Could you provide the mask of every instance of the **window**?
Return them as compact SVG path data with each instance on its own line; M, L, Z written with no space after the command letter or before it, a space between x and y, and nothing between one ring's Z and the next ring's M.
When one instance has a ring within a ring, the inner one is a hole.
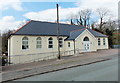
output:
M61 38L59 38L59 47L63 47L63 39Z
M70 42L68 42L68 47L70 47Z
M105 38L103 38L103 45L105 45Z
M48 48L53 48L53 38L50 37L48 40L48 45L49 43Z
M42 42L41 37L38 37L36 40L36 48L42 48Z
M89 39L90 38L86 37L82 40L85 41L89 41Z
M29 48L28 43L28 37L24 37L22 40L22 49L28 49Z
M100 38L98 38L98 45L100 45Z

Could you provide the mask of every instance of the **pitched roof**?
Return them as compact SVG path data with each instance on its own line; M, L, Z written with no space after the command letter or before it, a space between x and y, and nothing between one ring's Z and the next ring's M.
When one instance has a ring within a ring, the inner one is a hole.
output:
M54 36L55 35L56 37L57 33L57 23L44 22L38 21L33 21L33 20L29 22L21 28L14 33L13 35L50 35ZM62 36L69 36L71 30L72 31L77 29L86 28L83 26L72 25L66 24L62 24L60 23L59 25L60 29L59 29L61 37Z
M82 28L84 29L81 29L73 31L70 32L70 36L65 40L73 40L77 38L86 28Z
M88 28L87 30L92 33L95 37L108 37L108 36L96 31Z
M40 36L38 35L43 36L57 36L57 23L45 22L30 20L32 21L30 21L20 28L14 33L11 35L35 35ZM59 31L60 34L58 35L62 36L66 36L69 38L66 40L73 40L75 39L86 29L90 32L96 37L107 37L107 36L93 30L87 28L83 26L73 25L65 24L61 24L60 22L59 27L59 29L60 33Z
M81 33L87 29L90 33L91 31L91 35L92 34L96 37L107 37L107 36L100 33L91 29L87 28L82 28L84 29L74 30L76 31L71 31L70 34L69 38L65 39L68 40L75 40Z

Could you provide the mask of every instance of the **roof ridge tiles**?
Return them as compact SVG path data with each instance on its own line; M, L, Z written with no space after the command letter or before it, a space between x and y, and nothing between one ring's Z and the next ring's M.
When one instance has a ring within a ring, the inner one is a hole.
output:
M50 23L58 23L56 22L52 22L42 21L34 20L30 20L33 21L39 22ZM59 24L71 25L80 26L86 27L85 26L81 25L72 24L60 23L59 21Z
M79 29L71 31L69 32L74 32L83 30L84 29L88 29L86 28L81 28L83 29Z

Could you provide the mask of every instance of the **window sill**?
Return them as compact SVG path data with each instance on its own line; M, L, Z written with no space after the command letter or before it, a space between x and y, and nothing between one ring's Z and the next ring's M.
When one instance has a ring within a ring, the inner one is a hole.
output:
M38 50L43 48L36 48Z
M49 48L47 49L51 49L53 48Z
M30 49L22 49L22 51L28 51Z

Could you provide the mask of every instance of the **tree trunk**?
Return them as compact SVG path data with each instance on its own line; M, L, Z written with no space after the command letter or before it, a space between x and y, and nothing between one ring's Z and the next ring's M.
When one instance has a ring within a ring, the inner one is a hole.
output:
M100 20L100 24L99 29L102 30L102 26L103 22L102 23L103 19L102 17Z
M84 20L84 25L86 28L86 20Z

